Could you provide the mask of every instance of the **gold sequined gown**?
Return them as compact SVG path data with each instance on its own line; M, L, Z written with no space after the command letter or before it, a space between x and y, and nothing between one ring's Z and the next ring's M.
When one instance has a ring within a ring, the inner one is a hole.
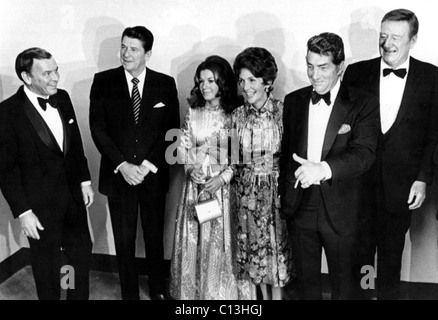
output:
M174 248L171 264L171 277L170 290L172 297L178 300L215 300L256 299L255 286L249 281L242 280L238 281L236 275L236 232L235 228L237 220L236 193L231 191L229 183L233 175L233 169L226 163L228 158L227 144L231 125L231 117L225 114L222 109L213 110L205 108L190 108L186 116L182 130L184 133L181 145L178 149L178 158L183 160L186 174L177 208L177 216L175 232ZM195 205L202 186L195 184L187 173L191 169L203 168L204 173L207 167L211 168L211 175L220 175L226 180L227 184L215 193L223 209L223 216L200 225L195 218Z

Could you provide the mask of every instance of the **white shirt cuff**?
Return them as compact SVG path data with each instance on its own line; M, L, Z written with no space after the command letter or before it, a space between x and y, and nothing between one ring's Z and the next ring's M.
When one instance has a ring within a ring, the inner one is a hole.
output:
M155 174L157 173L158 169L157 167L147 160L144 160L142 163L142 165L147 167L149 170Z
M118 166L117 167L114 171L115 175L116 174L118 173L121 166L127 162L128 161L125 161L123 162Z
M327 162L324 161L322 162L321 163L324 169L326 174L325 173L325 177L323 181L324 181L328 180L332 178L332 172L330 167Z
M27 215L33 211L31 210L29 210L25 212L20 215L19 214L19 218L21 218Z
M91 181L85 181L81 183L81 187L87 186L91 186Z

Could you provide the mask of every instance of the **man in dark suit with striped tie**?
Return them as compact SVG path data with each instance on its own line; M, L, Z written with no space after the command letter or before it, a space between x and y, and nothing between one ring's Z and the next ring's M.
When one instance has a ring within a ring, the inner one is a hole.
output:
M400 276L402 255L405 242L405 236L410 226L412 213L422 205L426 196L426 186L432 182L432 155L438 136L438 67L418 60L410 56L410 50L416 45L419 22L415 14L407 9L398 9L389 12L382 18L379 43L381 57L352 64L347 68L343 80L345 84L363 89L379 98L380 102L380 119L381 129L375 164L367 175L368 193L361 206L359 241L357 245L357 275L363 265L373 265L377 244L377 273L378 295L380 299L400 299Z
M135 264L135 248L138 212L139 208L146 251L147 269L151 299L165 299L165 269L163 263L163 237L165 202L169 181L168 165L165 158L165 152L169 143L165 139L166 131L179 127L179 106L175 82L172 77L154 71L146 67L146 63L152 55L153 35L147 28L140 26L124 29L121 40L120 58L122 66L96 74L92 86L90 96L90 124L92 137L102 156L100 171L99 191L108 196L108 201L115 243L123 299L139 300L138 274Z

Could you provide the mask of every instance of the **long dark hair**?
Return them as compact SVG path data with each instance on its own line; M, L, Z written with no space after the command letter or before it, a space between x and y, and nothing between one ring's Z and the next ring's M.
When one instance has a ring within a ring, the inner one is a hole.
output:
M225 59L217 55L213 55L206 58L197 68L194 78L194 86L190 93L190 96L187 100L191 108L197 108L204 107L206 102L199 87L200 82L199 82L201 70L210 70L214 75L215 81L219 88L218 96L220 97L221 105L225 113L229 114L239 105L239 101L237 93L237 83L233 71L229 62Z

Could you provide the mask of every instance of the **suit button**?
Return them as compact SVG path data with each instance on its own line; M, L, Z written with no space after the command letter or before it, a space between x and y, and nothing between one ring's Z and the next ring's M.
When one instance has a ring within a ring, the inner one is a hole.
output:
M139 142L136 138L135 142L138 143Z
M135 156L134 154L134 158L137 158L136 154Z

